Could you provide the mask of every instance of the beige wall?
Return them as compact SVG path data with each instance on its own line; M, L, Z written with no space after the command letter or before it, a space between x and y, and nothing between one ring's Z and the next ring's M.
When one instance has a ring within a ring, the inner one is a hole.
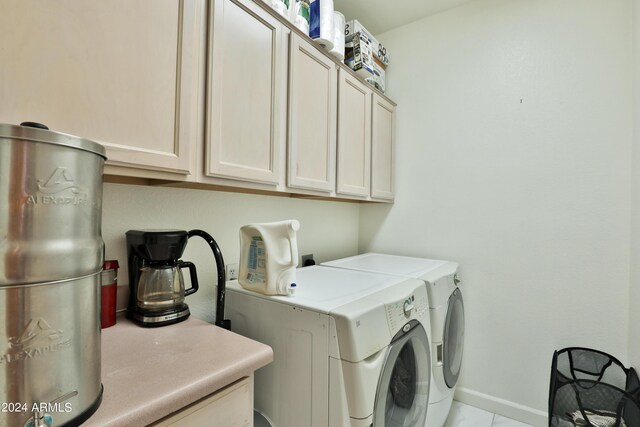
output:
M125 232L130 229L202 229L211 234L219 245L226 263L237 263L239 259L239 228L245 224L255 222L266 222L297 218L302 225L297 237L300 255L313 253L318 262L351 255L357 253L359 205L355 203L316 201L267 196L184 189L105 184L104 189L103 226L103 236L106 246L106 258L119 260L121 267L118 277L121 285L128 284L126 262ZM193 261L199 273L200 291L186 299L195 316L214 322L215 317L215 287L217 275L211 251L202 239L196 238L188 244L183 259Z
M607 351L628 363L630 222L632 105L631 0L478 0L378 36L392 57L388 72L389 95L398 102L397 137L397 197L394 206L362 206L360 225L360 251L372 250L456 260L461 264L467 328L462 376L457 398L536 425L545 425L550 364L553 350L578 344Z

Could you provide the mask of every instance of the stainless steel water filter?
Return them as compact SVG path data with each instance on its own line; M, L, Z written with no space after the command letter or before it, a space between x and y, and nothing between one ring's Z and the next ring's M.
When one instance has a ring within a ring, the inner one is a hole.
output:
M0 427L29 426L67 426L78 425L89 417L99 406L102 394L99 302L100 294L100 273L103 261L104 245L101 235L102 191L102 176L105 157L104 148L95 142L73 136L38 128L0 124L0 406Z

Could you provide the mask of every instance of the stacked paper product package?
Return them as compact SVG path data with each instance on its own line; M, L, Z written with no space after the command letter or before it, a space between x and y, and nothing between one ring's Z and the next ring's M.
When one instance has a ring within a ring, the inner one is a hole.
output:
M310 12L310 7L309 0L264 0L264 2L293 24L297 28L305 34L309 36Z
M339 61L343 62L352 69L363 79L383 93L385 92L385 70L390 61L385 47L375 39L365 27L356 19L345 22L344 14L334 10L333 0L264 0L276 11L291 22L301 31L310 37L321 47Z
M344 62L345 54L345 16L341 13L337 11L334 11L333 24L334 25L333 32L333 47L329 53L340 62Z
M324 49L329 52L334 48L334 7L333 0L310 0L310 23L309 36L320 46Z
M345 18L343 14L334 10L333 0L310 0L310 21L309 36L321 47L327 51L335 58L339 61L344 62L345 52Z
M385 93L385 71L386 67L389 63L389 58L386 51L386 48L373 37L360 22L354 19L345 23L345 63L367 82L375 87L382 92Z
M282 16L289 19L290 13L290 0L265 0L265 2L275 10Z
M310 7L309 0L291 0L289 20L301 31L306 35L309 35L310 25Z

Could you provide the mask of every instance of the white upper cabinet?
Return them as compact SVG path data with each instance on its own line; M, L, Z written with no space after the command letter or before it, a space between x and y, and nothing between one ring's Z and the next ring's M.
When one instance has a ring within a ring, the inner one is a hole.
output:
M372 89L349 73L341 69L339 73L338 94L338 103L337 178L337 194L367 198L370 194L371 140L371 105Z
M389 201L394 199L395 147L395 137L394 133L395 125L395 106L376 93L373 94L372 115L372 142L371 165L371 198L374 200L380 200Z
M108 159L105 168L107 179L120 180L116 176L151 179L150 183L231 187L239 191L282 192L357 200L393 201L395 105L336 61L260 0L76 0L52 1L30 0L0 0L0 58L0 122L14 124L26 121L43 123L52 130L94 140L105 146Z
M155 173L177 180L185 179L193 170L191 150L196 148L190 143L197 137L197 107L199 62L201 58L204 0L110 0L69 0L62 3L55 1L22 0L5 3L0 18L0 51L4 60L0 72L0 117L3 122L18 124L23 121L42 122L54 130L96 140L105 146L108 158L106 172L134 176L151 176Z
M327 193L335 191L336 159L337 72L337 65L323 53L319 52L311 42L304 40L297 34L292 34L290 45L289 84L288 181L288 187L310 190L316 190Z
M205 175L276 185L281 183L282 154L286 143L287 37L283 26L277 19L249 0L217 0L210 3L210 25L207 106L205 146Z

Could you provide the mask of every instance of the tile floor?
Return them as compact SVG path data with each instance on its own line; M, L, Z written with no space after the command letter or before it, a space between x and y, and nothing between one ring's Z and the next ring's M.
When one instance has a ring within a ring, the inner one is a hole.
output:
M454 401L449 415L444 427L531 427L530 425L501 416L475 407Z

